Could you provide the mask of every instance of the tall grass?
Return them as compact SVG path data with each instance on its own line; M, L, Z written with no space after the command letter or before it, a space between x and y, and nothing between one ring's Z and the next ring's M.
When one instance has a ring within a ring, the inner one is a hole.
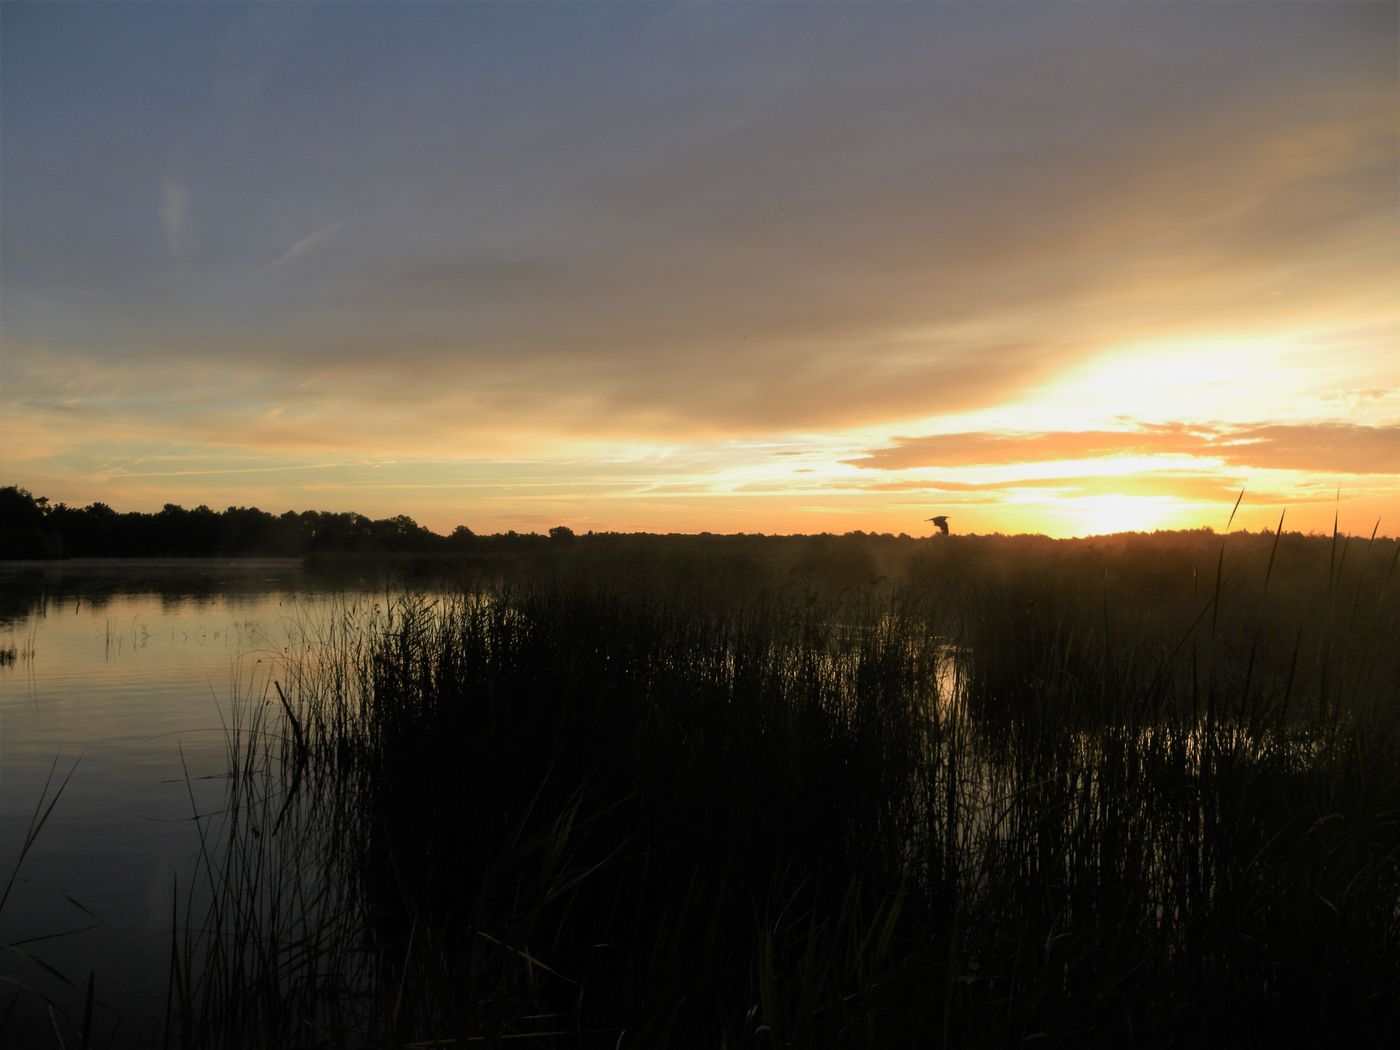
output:
M736 574L691 588L658 562L620 579L581 558L475 583L458 599L401 598L369 615L345 614L321 625L302 662L230 719L230 797L203 844L203 880L172 949L171 1041L182 1045L999 1046L1038 1040L1058 1045L1351 1044L1386 1033L1400 1011L1400 659L1395 557L1383 541L1358 554L1334 540L1319 572L1309 544L1276 537L1202 538L1189 549L1055 546L1001 558L993 540L926 548L882 583L824 585L817 571L784 588Z

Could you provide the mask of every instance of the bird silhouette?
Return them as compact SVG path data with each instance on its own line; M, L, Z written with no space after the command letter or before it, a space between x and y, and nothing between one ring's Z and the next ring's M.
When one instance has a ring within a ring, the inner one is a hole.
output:
M932 522L940 531L942 535L949 535L948 516L944 515L938 515L925 520Z

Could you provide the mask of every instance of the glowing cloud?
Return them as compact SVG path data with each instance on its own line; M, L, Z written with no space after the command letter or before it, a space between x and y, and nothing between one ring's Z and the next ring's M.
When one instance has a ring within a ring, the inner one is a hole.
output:
M195 6L177 22L149 5L2 5L6 148L0 156L0 283L5 305L0 362L1 478L60 499L135 507L221 500L411 514L436 527L565 518L611 528L763 529L906 528L929 492L967 499L959 527L1070 531L1105 522L1192 524L1237 484L1305 506L1341 485L1359 512L1400 517L1400 257L1394 5L944 5L932 4L514 8L508 5Z

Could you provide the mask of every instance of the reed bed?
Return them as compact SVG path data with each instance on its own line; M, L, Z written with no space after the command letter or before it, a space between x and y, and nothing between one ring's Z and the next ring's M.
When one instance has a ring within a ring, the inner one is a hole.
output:
M582 554L464 584L459 598L401 596L308 625L306 647L229 716L229 794L223 813L201 819L203 864L172 945L169 1043L184 1046L495 1046L680 1047L1364 1045L1391 1030L1400 1014L1400 631L1393 542L1349 553L1343 543L1280 544L1286 537L1247 538L1214 557L1215 536L1188 550L1051 547L1009 559L973 542L915 554L884 579L733 573L692 586L694 562L652 560L622 577Z

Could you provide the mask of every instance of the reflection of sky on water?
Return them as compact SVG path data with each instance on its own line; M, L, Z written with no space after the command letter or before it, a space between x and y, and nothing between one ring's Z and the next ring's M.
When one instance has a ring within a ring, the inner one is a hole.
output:
M227 756L224 729L237 702L274 702L273 681L296 681L291 663L304 654L308 668L326 654L316 646L343 617L362 624L380 615L384 592L367 586L339 591L317 589L292 566L251 568L243 578L185 562L157 580L158 569L94 571L86 565L21 580L16 569L0 567L0 589L10 607L26 610L0 621L0 649L16 648L18 657L0 668L0 881L7 878L56 756L57 781L78 763L0 918L0 945L69 930L82 931L28 947L78 986L69 991L17 952L0 952L0 976L39 987L74 1008L92 970L99 1002L124 1014L127 1035L162 1016L174 900L186 899L199 843L190 813L216 813L223 804ZM1272 775L1288 778L1321 754L1318 740L1252 734L1244 726L1128 723L1083 732L1049 712L1050 729L1031 725L1023 734L1006 718L989 717L966 686L974 655L924 620L885 613L874 621L800 620L771 654L771 670L837 684L835 696L854 698L870 668L873 689L895 680L916 690L931 729L926 789L956 815L940 829L938 807L923 809L909 841L955 841L969 856L1019 848L1044 831L1045 803L1077 796L1087 804L1079 810L1054 808L1053 834L1087 834L1101 786L1091 779L1074 785L1027 779L1027 763L1044 759L1045 734L1071 769L1092 775L1127 763L1127 756L1177 771L1188 788L1200 774L1203 757L1269 765ZM1129 815L1160 885L1169 884L1182 847L1177 817L1144 810ZM738 673L741 655L717 652L730 676ZM956 763L939 759L941 746L956 752ZM46 1015L37 1030L48 1040Z
M125 1012L128 1037L142 1014L163 1010L173 898L178 879L183 899L198 844L190 813L216 811L222 806L226 765L224 725L236 702L263 699L283 672L284 652L297 650L304 629L342 602L335 594L305 590L293 566L258 567L238 578L189 564L162 579L161 593L152 593L148 575L75 568L22 581L13 568L0 570L9 616L0 622L0 649L15 648L16 660L0 668L0 880L7 880L57 755L53 790L77 761L76 771L26 859L0 920L0 945L68 930L84 931L23 947L82 987L95 969L98 1001ZM0 975L53 994L63 1006L75 994L14 949L0 953Z

